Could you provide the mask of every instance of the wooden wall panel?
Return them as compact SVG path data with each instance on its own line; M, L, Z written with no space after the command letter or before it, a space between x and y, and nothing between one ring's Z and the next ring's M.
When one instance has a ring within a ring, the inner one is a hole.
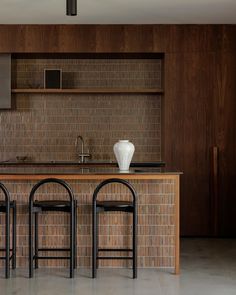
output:
M236 73L236 56L234 52L228 52L222 51L218 56L219 64L218 62L217 74L218 76L214 108L215 107L214 119L215 131L214 133L215 137L215 144L219 149L219 235L228 237L231 236L236 236L236 228L235 223L236 209L235 178L236 174L235 170L236 160L236 85L235 81Z
M175 169L185 172L182 178L181 203L181 231L182 235L195 235L200 236L209 235L210 231L209 212L210 214L210 203L209 184L210 166L209 151L212 144L212 118L211 114L213 94L215 57L214 53L179 53L174 54L167 54L165 58L166 69L165 76L166 85L165 94L165 154L165 160L169 169Z
M68 26L70 25L64 26L62 25L58 27L58 36L59 34L58 43L58 47L55 52L95 52L96 50L96 31L94 27L94 26L87 25L82 27L78 26Z
M0 25L0 52L3 53L22 52L24 52L25 48L26 31L25 27L19 25L19 26Z
M190 52L204 52L215 51L220 48L221 34L222 26L216 25L161 25L157 26L154 26L154 51L159 52L173 53Z
M58 47L58 28L54 26L46 27L48 26L27 26L25 30L25 47L24 52L27 47L30 51L35 52L53 52L57 51Z
M220 48L221 35L223 30L226 39L228 38L228 46L232 47L234 43L231 41L231 37L235 30L234 26L225 27L218 25L0 25L0 52L160 52L202 52L215 51Z
M153 52L153 27L154 26L150 25L141 26L143 25L136 26L138 25L134 25L130 26L126 26L125 29L125 44L124 51L127 52Z
M121 26L111 25L109 26L96 26L96 52L124 52L125 50L124 37L125 33L124 26Z
M235 52L236 48L236 26L234 25L225 25L221 27L222 31L221 44L221 49L225 51L231 51Z

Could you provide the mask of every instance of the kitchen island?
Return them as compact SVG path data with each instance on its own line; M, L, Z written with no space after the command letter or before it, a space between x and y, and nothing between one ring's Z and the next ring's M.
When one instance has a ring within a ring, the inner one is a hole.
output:
M91 214L92 194L98 183L107 178L120 178L128 180L135 188L138 194L138 267L168 269L177 274L179 273L179 190L180 172L167 172L159 168L131 168L129 172L123 174L115 167L86 167L82 168L78 166L42 167L5 166L0 168L0 181L4 183L10 191L11 199L16 200L18 209L17 220L17 267L27 267L28 249L28 200L30 191L36 182L47 177L54 177L66 180L70 185L78 202L78 230L77 235L78 251L78 267L90 268L91 264ZM131 236L132 228L127 215L120 213L101 215L99 230L101 247L120 247L129 245L132 241ZM41 245L51 247L65 247L69 241L68 218L67 214L48 213L40 216L39 236ZM62 199L66 197L65 193L61 187L51 184L41 188L38 194L38 199ZM106 188L101 194L101 198L105 198L107 194L113 199L128 199L129 195L126 189L116 184ZM100 263L100 267L127 267L129 262L118 260L111 261L105 260ZM56 267L68 264L64 261L40 261L40 266L47 267ZM47 222L43 223L46 218Z

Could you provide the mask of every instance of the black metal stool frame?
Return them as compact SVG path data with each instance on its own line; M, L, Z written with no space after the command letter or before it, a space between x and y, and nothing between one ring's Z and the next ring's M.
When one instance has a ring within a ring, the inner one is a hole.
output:
M132 259L133 263L133 279L137 278L137 194L133 186L127 181L123 179L116 178L112 178L104 181L99 184L96 188L93 194L92 215L92 244L93 242L92 249L92 277L96 279L98 264L98 259ZM132 249L105 249L99 248L98 237L98 214L100 210L104 212L109 211L115 211L128 212L133 213L133 245ZM111 183L119 183L125 185L130 191L132 195L133 199L133 204L132 208L124 209L126 208L119 208L113 207L108 210L99 208L97 206L97 196L100 190L106 185ZM132 252L132 257L128 256L116 257L118 256L99 256L99 251L123 251Z
M5 247L4 249L0 249L1 252L5 252L5 256L0 257L1 260L5 260L5 277L8 278L10 277L10 260L12 263L12 269L16 269L16 202L14 201L10 201L10 196L8 191L6 187L1 183L0 184L0 189L3 193L5 197L5 201L3 206L0 206L0 212L5 213ZM12 221L12 248L10 248L10 210L11 208L13 212Z
M35 261L35 268L38 268L38 259L70 259L70 278L74 278L74 270L77 265L77 242L76 244L77 236L77 202L74 198L72 190L68 184L64 181L60 179L54 178L48 178L42 180L35 185L32 189L30 194L29 203L29 277L32 278L34 274L33 269L33 261ZM43 211L53 211L70 212L70 248L38 248L38 213ZM68 209L58 207L57 209L53 209L49 206L42 209L38 207L34 206L34 196L37 190L43 185L49 183L55 183L60 185L64 187L68 193L69 197L70 205ZM69 251L71 255L67 256L39 256L39 252L43 251ZM35 249L33 246L33 214L35 214L35 238L34 243Z

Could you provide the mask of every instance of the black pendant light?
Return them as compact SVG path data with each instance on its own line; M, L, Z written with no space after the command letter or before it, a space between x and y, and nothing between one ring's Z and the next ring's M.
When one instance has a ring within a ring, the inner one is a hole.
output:
M66 4L66 10L67 10L66 14L69 16L76 16L77 14L77 0L65 0L67 1Z

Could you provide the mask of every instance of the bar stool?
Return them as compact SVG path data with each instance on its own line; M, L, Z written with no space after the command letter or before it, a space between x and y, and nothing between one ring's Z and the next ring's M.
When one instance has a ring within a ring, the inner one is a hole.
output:
M0 249L1 252L5 252L5 256L1 257L0 258L0 259L5 260L5 277L8 278L10 277L10 259L12 263L12 269L16 269L16 205L15 201L10 201L10 196L8 191L6 187L1 183L0 184L0 189L3 193L5 197L5 201L0 201L0 212L5 213L5 247L4 249ZM12 209L12 214L13 212L12 219L12 248L10 248L10 209ZM9 254L12 253L12 255Z
M30 194L29 201L29 277L32 278L34 273L33 272L33 261L35 261L35 269L39 268L38 267L38 259L66 259L70 260L70 278L74 278L74 270L77 265L77 244L76 240L77 226L77 203L74 197L72 190L68 184L64 181L60 179L52 178L48 178L38 182L32 189ZM38 214L45 211L62 212L68 212L70 215L70 248L39 248L38 235ZM37 191L43 184L55 183L60 185L65 188L69 196L69 200L41 200L43 201L34 200L34 196ZM70 252L70 256L39 256L39 252L43 252L44 251L66 251ZM34 222L35 226L34 247L33 246L33 214L35 214L35 218Z
M93 204L92 221L93 225L92 236L93 240L92 253L92 277L96 278L97 269L98 267L98 259L132 259L133 265L133 278L137 278L137 204L137 195L135 190L131 184L125 180L116 178L111 178L113 179L108 179L100 183L96 188L93 195ZM132 249L111 249L99 248L98 235L98 212L111 212L113 211L126 212L133 214L133 244ZM105 186L112 183L120 183L128 188L132 195L132 201L112 201L108 200L104 201L98 201L97 198L99 191ZM121 257L119 256L99 256L99 252L105 252L107 251L117 251L132 252L132 257L128 256Z

